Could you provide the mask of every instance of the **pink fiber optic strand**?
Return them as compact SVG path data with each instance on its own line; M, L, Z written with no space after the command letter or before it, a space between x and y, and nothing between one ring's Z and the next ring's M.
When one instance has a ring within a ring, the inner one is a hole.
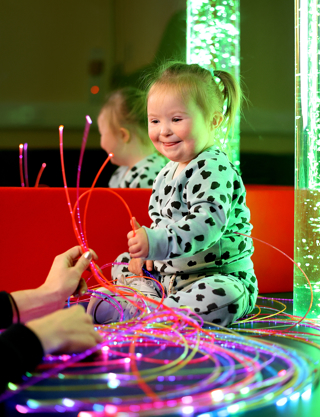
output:
M78 166L77 179L76 186L77 190L76 192L77 198L77 202L79 199L79 194L80 182L81 170L83 159L85 149L89 132L92 122L91 118L87 115L86 117L86 121L82 142ZM78 204L76 209L77 213L77 218L80 232L80 236L84 246L87 251L87 247L83 232L80 213L80 205Z
M25 185L24 181L23 168L23 146L21 143L19 146L19 167L20 177L21 187L24 187Z
M74 230L76 238L84 253L84 248L80 236L78 228L75 221L73 217L73 213L69 194L67 186L66 176L65 173L65 169L63 153L63 132L64 126L60 124L59 129L60 149L60 155L63 179L65 192L68 206L71 217Z
M27 154L28 144L26 143L25 142L23 146L24 152L24 173L25 183L26 187L29 187L28 170Z

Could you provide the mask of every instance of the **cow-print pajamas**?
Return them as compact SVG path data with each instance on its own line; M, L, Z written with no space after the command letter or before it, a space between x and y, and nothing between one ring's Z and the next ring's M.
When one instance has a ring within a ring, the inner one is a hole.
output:
M188 306L205 320L226 326L251 311L254 307L258 292L257 283L250 257L254 251L251 238L236 234L236 231L247 235L251 233L250 214L245 201L246 192L241 178L236 169L224 153L215 147L210 147L195 158L188 165L177 177L172 178L179 163L170 162L164 167L155 180L149 207L149 214L153 222L150 228L144 227L147 233L149 244L149 253L147 259L154 260L155 274L166 289L167 295L164 304L173 307ZM112 270L113 280L121 274L131 276L126 265L115 265ZM123 254L118 257L117 262L129 262L130 258L128 254Z
M116 170L110 178L108 186L111 188L152 188L154 180L161 170L168 162L166 158L157 152L153 153L140 161L130 169L126 166L121 166L118 168Z

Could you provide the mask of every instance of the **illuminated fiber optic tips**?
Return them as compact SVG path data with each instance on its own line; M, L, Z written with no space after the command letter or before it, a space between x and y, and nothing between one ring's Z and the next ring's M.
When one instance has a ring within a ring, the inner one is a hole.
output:
M27 154L28 145L29 144L25 143L19 145L19 167L20 179L21 187L29 187L28 169L28 165ZM40 180L43 172L46 166L46 163L42 163L42 165L36 179L35 186L36 189L39 185Z

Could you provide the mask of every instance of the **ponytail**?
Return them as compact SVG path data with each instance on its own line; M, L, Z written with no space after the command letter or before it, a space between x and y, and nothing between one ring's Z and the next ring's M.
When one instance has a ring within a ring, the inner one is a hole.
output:
M242 93L239 84L231 74L225 71L219 71L215 70L213 73L215 77L219 78L220 82L218 83L218 87L222 94L223 95L224 105L223 113L224 117L224 121L223 123L226 127L226 137L233 128L235 121L237 111L240 107L242 98Z

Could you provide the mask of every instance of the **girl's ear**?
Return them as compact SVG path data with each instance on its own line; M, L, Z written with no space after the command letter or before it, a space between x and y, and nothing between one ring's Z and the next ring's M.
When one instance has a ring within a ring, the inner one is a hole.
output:
M127 129L122 127L120 128L120 132L121 138L123 143L127 143L129 142L131 138L130 131Z
M218 112L214 112L212 119L211 124L212 129L216 129L217 128L222 124L224 117L222 113Z

